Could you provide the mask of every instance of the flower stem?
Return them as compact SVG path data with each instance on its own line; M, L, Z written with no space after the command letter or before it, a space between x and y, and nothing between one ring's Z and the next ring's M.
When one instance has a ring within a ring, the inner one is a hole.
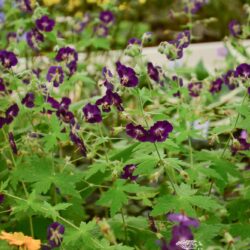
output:
M220 156L221 159L223 159L227 148L230 142L231 138L232 137L229 137L226 143L223 151L221 155ZM208 196L212 195L211 194L214 183L214 180L212 180L209 188ZM234 126L232 130L234 130L236 127L240 117L240 113L238 113ZM248 92L246 92L242 101L240 107L242 107L248 95Z

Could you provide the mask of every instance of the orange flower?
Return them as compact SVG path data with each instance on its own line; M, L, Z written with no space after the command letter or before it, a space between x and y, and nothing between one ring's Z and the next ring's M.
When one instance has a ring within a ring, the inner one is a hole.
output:
M9 233L2 231L0 237L0 239L8 241L9 245L19 246L21 250L39 250L41 246L41 242L40 240L36 240L31 237L27 236L20 232Z

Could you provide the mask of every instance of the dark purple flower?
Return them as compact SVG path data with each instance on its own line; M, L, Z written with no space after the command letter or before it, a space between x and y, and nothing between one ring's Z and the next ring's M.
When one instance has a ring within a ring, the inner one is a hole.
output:
M6 88L4 84L4 82L3 78L0 78L0 92L5 92Z
M12 52L5 50L1 50L0 53L0 59L3 66L4 67L9 69L10 68L16 65L17 65L18 61L18 60L15 54Z
M189 95L193 97L198 97L200 95L202 88L203 87L201 82L192 82L188 84Z
M5 124L9 124L13 121L14 117L16 117L17 116L19 112L19 108L17 104L14 104L12 105L7 109L5 113L6 117L5 122L7 123Z
M53 86L56 87L58 87L62 82L63 84L64 78L64 74L63 70L61 66L51 66L48 71L47 75L47 79L49 82L53 82Z
M183 86L183 79L177 76L173 76L172 79L174 82L177 82L178 88L184 87ZM175 97L180 97L181 94L179 89L177 92L172 95Z
M189 30L185 30L185 31L178 33L177 38L177 47L182 48L186 48L188 47L190 43L191 35Z
M5 195L2 193L0 193L0 204L4 202L5 199Z
M98 123L102 121L101 111L100 110L96 104L93 105L89 103L83 108L83 111L86 121L90 123Z
M35 97L34 93L30 92L26 94L26 95L22 100L22 104L23 104L28 108L32 108L34 107L34 103Z
M210 86L210 90L209 91L213 94L221 91L223 83L223 79L219 78L218 78L212 82Z
M44 37L42 33L41 34L37 28L33 28L31 31L27 32L26 36L26 40L29 46L34 50L39 50L40 42L41 44L44 40Z
M248 134L246 130L241 130L240 132L236 132L235 136L234 134L235 140L231 148L232 154L235 155L238 151L242 151L249 150L250 148L250 143L248 142L248 138L249 138Z
M169 249L174 250L183 250L183 248L177 244L178 242L186 240L193 240L194 238L191 229L187 226L181 225L177 225L172 228L172 236L171 240L169 244Z
M236 37L240 35L241 35L242 31L242 29L240 24L237 20L234 20L230 21L230 22L228 26L230 33L232 36Z
M103 24L99 24L95 26L94 30L95 34L99 37L106 37L108 35L109 31L108 27L107 27Z
M129 38L128 44L134 44L141 45L142 43L142 42L140 39L136 38L131 38L130 40Z
M57 100L50 96L44 98L46 99L49 104L50 102L51 107L55 109L59 109L60 105L60 104Z
M237 72L233 70L229 70L224 76L223 74L223 79L225 83L228 87L231 91L232 90L239 86L238 79L239 76Z
M59 62L65 61L68 64L72 62L73 61L77 61L78 59L78 55L75 49L68 47L62 47L64 48L60 48L56 55L55 60Z
M76 72L77 68L77 61L71 61L71 62L67 64L67 66L69 70L69 75L71 76Z
M195 14L206 4L206 0L191 0L187 1L185 6L184 11L187 13Z
M40 77L40 75L42 71L40 68L36 68L38 69L33 69L32 71L35 76L39 79Z
M136 168L136 165L134 164L129 164L131 165L127 165L123 168L123 172L121 176L122 179L131 179L129 180L134 181L139 177L137 176L133 176L133 173Z
M13 153L17 155L18 151L17 152L17 147L15 142L13 133L11 132L8 133L9 141L10 145Z
M122 106L122 100L118 93L114 92L113 93L111 89L110 91L109 89L106 91L106 95L96 101L96 105L102 105L102 110L105 112L110 112L111 108L110 110L111 105L115 105L118 111L122 111L125 109Z
M17 33L15 32L8 32L7 35L7 39L8 43L15 42L17 42Z
M6 123L6 118L2 117L0 117L0 128L2 128Z
M82 32L83 30L87 25L90 21L91 19L91 17L89 13L86 13L83 18L82 20L77 22L74 28L74 30L78 33Z
M188 226L199 227L200 224L198 220L187 216L183 214L176 213L172 213L167 215L167 219L172 222L178 222L181 224L179 225Z
M149 141L149 138L147 130L146 130L140 125L135 125L131 123L130 123L126 125L126 131L127 135L141 142L145 142Z
M170 132L172 132L173 128L173 126L167 121L158 121L152 126L151 126L148 132L149 134L149 138L150 142L162 142L166 140Z
M125 86L126 87L134 87L138 85L139 81L134 70L133 69L122 64L118 61L116 64L116 68L119 76L121 85Z
M244 64L240 64L236 69L237 75L245 80L250 78L250 64L242 63Z
M82 139L76 134L71 131L70 133L70 137L71 141L75 144L83 156L86 156L87 154L87 150Z
M154 66L150 61L147 65L147 69L149 77L153 80L157 82L159 82L160 79L159 74L159 72L156 66L155 68Z
M30 0L17 0L17 2L18 6L21 11L31 13L32 11L32 5Z
M74 114L70 111L68 110L71 103L71 99L67 97L63 97L57 109L56 115L62 120L66 123L75 124L75 119Z
M51 248L55 248L60 246L63 240L63 235L65 231L65 229L63 225L57 222L55 222L48 226L47 231L47 239Z
M183 57L183 48L180 46L179 45L178 40L172 40L174 41L169 41L168 44L168 50L166 54L166 57L171 61L179 59Z
M102 11L99 16L99 18L103 23L108 24L113 22L114 20L114 16L112 12L110 11Z
M43 16L39 19L36 20L36 25L37 29L39 29L41 31L47 32L51 32L53 29L55 25L55 21L54 20L49 18L49 17L45 15L46 16Z
M105 79L103 83L107 90L113 90L114 88L113 84L111 82L113 75L109 69L106 68L108 67L103 67L102 72L102 74Z

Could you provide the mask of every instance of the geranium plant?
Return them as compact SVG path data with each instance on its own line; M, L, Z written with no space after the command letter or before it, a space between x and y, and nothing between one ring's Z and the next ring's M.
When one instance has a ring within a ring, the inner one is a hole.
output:
M206 1L197 0L183 1L183 13L189 18L185 28L176 33L175 40L160 42L158 52L166 57L166 65L157 65L144 57L143 48L152 40L153 32L145 32L141 38L131 38L121 56L114 59L108 52L111 42L110 30L115 28L115 6L109 4L99 13L88 13L76 22L61 16L54 16L45 8L28 0L0 2L4 15L4 29L0 53L0 131L1 145L0 166L1 170L0 203L1 224L0 248L29 250L46 249L113 250L146 249L176 250L183 249L249 249L249 216L250 194L249 181L250 147L249 134L250 130L249 113L250 75L249 52L241 43L249 36L250 7L246 5L247 25L241 24L235 20L230 22L228 28L229 35L226 42L225 67L218 68L214 73L209 73L201 62L195 69L187 65L168 67L168 61L178 62L189 49L190 43L197 38L191 33L197 23L193 22L193 15L206 6ZM100 53L106 64L94 60ZM78 34L84 30L84 35L79 39ZM73 25L69 31L68 20ZM235 56L236 51L241 57Z

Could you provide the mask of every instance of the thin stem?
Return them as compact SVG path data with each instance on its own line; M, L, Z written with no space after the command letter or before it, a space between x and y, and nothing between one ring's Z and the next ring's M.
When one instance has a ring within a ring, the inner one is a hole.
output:
M194 163L193 154L193 150L190 137L189 137L188 141L189 145L190 160L191 167L193 167Z
M127 225L125 220L124 211L123 213L123 208L121 208L121 212L123 223L124 230L125 236L125 243L127 243L128 239Z
M143 107L143 103L138 89L138 93L140 105L139 104L140 108L141 114L148 129L149 129L149 125L146 119ZM165 171L168 178L175 193L177 193L176 190L174 183L172 179L168 173L169 172ZM156 151L161 164L165 164L164 163L161 157L156 143L154 143L154 146Z
M220 157L221 159L224 158L225 153L228 146L230 142L231 138L232 137L229 137L226 143L223 151ZM214 180L212 180L209 188L208 196L212 195L211 194L214 183ZM238 113L234 126L232 130L234 130L236 127L240 117L240 113ZM241 104L240 107L242 107L248 95L248 92L246 92L243 99Z
M104 147L105 157L107 163L109 164L109 160L108 156L107 151L106 143L105 143L103 134L101 125L99 123L98 129L99 127L99 132L103 141L104 141L103 143Z

